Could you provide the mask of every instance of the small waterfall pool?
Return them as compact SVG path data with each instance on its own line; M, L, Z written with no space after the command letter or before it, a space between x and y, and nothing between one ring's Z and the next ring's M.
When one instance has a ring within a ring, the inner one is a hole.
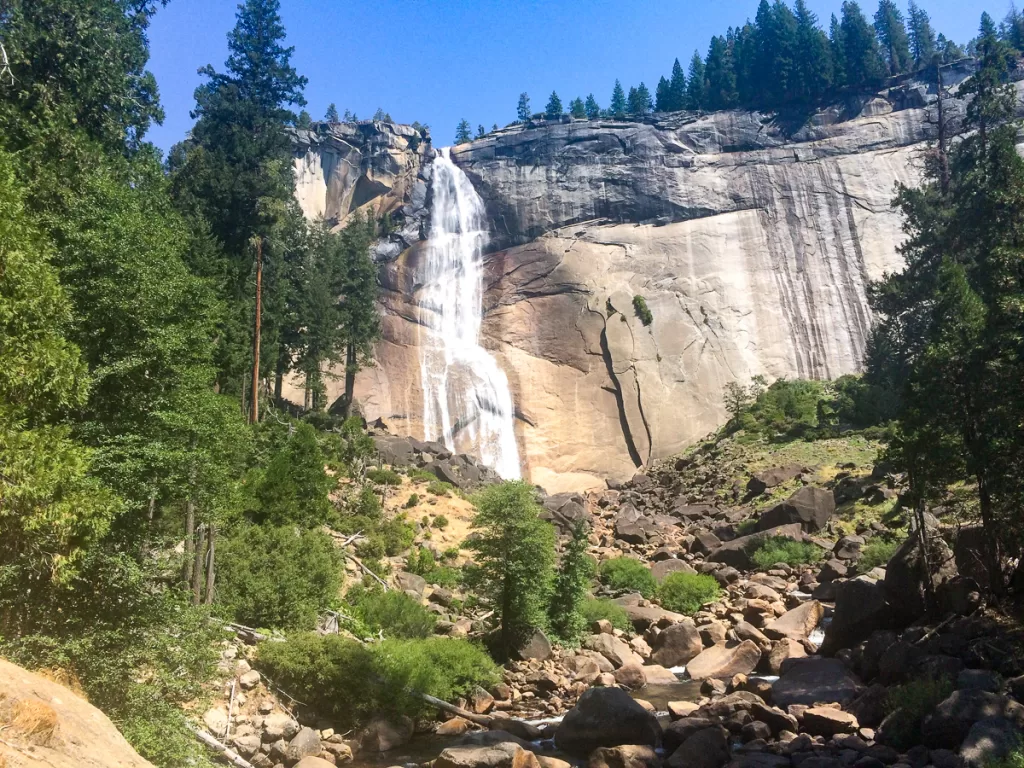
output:
M470 454L508 480L522 477L514 427L514 408L507 377L494 358L480 343L483 308L483 250L488 239L485 206L465 173L452 162L449 148L444 148L433 162L431 223L417 298L421 313L420 339L424 440L441 440L450 450Z

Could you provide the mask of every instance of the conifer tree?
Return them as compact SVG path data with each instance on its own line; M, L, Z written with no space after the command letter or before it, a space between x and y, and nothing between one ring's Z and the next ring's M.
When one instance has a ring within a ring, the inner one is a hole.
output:
M572 117L578 119L585 119L587 116L586 108L583 100L579 97L577 97L570 102L569 110Z
M926 11L916 4L913 0L909 0L908 7L908 32L910 48L915 68L919 69L930 64L937 52L935 33L931 25L929 16Z
M748 22L735 33L734 46L734 59L737 83L737 90L740 103L747 105L753 104L757 96L759 84L756 77L756 65L758 51L757 38L754 26Z
M876 86L885 75L885 65L880 53L874 29L869 24L858 3L853 0L844 0L840 25L843 46L842 59L844 66L844 84L853 87Z
M672 102L669 82L663 75L659 80L655 93L655 111L660 112L665 112L670 111L669 106Z
M1024 15L1016 8L1016 4L1011 0L1010 7L1004 20L1002 26L1002 36L1005 42L1014 50L1018 52L1024 51Z
M609 110L612 117L620 118L625 116L629 107L624 90L619 80L616 79L612 94Z
M695 111L703 110L706 106L707 96L707 85L705 79L705 65L698 51L694 51L689 67L686 108Z
M338 123L340 120L336 104L330 103L326 111L324 120L329 123Z
M714 36L711 41L705 67L705 76L707 84L707 109L712 110L729 109L736 105L737 99L735 68L729 43L724 37Z
M797 46L797 77L794 95L798 100L809 103L819 103L831 88L833 77L833 65L829 40L819 26L817 16L808 9L805 0L796 0L795 7Z
M567 643L578 642L586 629L585 618L580 610L588 595L590 582L595 574L594 560L587 553L590 528L584 521L579 521L573 526L570 539L564 551L556 574L548 613L550 625L556 637Z
M652 96L649 90L642 81L636 89L635 114L646 116L652 112L654 108L654 104Z
M562 116L563 110L562 102L555 91L552 92L545 108L545 116L549 119L556 119Z
M841 23L835 14L831 14L829 33L829 44L833 68L833 84L838 87L847 86L846 71L846 50Z
M472 142L472 131L470 123L464 118L458 123L455 138L455 144L457 145Z
M521 123L528 122L531 116L530 101L527 92L522 92L519 97L517 107L517 120Z
M589 94L585 102L585 110L587 118L591 120L599 119L601 115L601 109L593 94Z
M296 120L296 127L304 129L308 129L312 127L313 122L311 116L307 110L301 110Z
M687 83L685 72L677 57L674 61L669 82L669 98L667 104L667 111L678 111L685 108Z
M909 41L903 15L893 0L880 0L874 19L874 25L889 71L890 76L895 76L908 70L911 61Z

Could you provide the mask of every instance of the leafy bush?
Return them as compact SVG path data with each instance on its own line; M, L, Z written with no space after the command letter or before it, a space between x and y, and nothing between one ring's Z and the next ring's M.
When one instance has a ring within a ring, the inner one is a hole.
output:
M448 518L444 515L436 515L433 520L433 527L442 530L448 526L449 522Z
M648 306L644 297L640 295L635 295L633 298L633 305L634 309L644 326L650 326L653 321L653 316Z
M427 486L427 492L433 495L445 497L450 496L455 487L452 484L434 479Z
M462 571L456 567L438 564L432 551L424 547L420 547L413 551L407 560L406 568L408 572L422 576L428 583L451 589L458 587L462 580ZM455 550L454 556L448 556L450 551L446 551L442 558L451 560L458 556L458 550Z
M225 538L219 550L217 602L229 617L247 626L292 629L313 629L319 612L336 604L343 579L340 558L330 538L319 530L299 531L293 526L265 526L243 525Z
M588 627L598 620L608 620L614 628L627 632L633 628L625 610L611 600L605 598L597 599L590 598L581 605L581 613Z
M760 539L754 542L748 551L752 561L759 569L766 569L777 563L784 563L790 566L798 566L815 562L821 559L822 549L810 542L798 541L784 537L775 536Z
M1018 746L1012 750L1004 758L987 762L984 764L984 768L1024 768L1024 742L1019 737L1017 741Z
M325 459L313 427L301 422L285 445L272 456L255 490L255 496L258 506L256 517L258 521L281 525L293 523L309 527L321 525L331 519L332 511L329 493L335 482L325 473Z
M886 536L876 535L869 540L862 550L861 556L857 563L858 572L865 573L876 567L885 567L901 544L899 540Z
M432 482L436 480L436 476L431 472L418 468L410 468L407 473L408 477L415 482Z
M751 518L741 521L736 527L736 535L741 537L752 534L756 531L757 523L756 519Z
M601 582L612 589L637 592L648 598L653 596L657 589L657 584L649 568L637 559L626 557L619 557L603 561L599 568L599 577Z
M402 482L401 476L396 472L390 469L381 469L373 468L367 470L365 474L368 480L379 485L394 486L400 486Z
M676 572L669 575L658 589L658 597L663 607L669 610L688 615L694 615L704 604L712 601L720 595L721 589L716 579L710 575Z
M386 592L378 588L368 589L357 585L347 593L346 599L352 606L357 619L361 620L366 628L375 635L380 631L387 637L406 639L422 639L431 635L436 624L437 618L416 600L405 593L393 590Z
M416 493L412 493L404 505L405 509L410 509L417 506L420 502L420 496Z
M481 648L467 641L442 638L419 640L391 640L365 646L341 636L308 633L291 636L286 642L267 642L260 645L258 664L277 684L311 706L317 714L348 728L378 714L388 715L401 714L416 716L430 708L410 691L417 691L448 700L467 694L476 685L487 687L500 680L498 668Z
M888 740L896 747L902 750L907 749L921 742L920 726L924 718L952 693L954 686L948 678L920 678L890 689L885 700L885 710L890 716L886 718L885 733Z

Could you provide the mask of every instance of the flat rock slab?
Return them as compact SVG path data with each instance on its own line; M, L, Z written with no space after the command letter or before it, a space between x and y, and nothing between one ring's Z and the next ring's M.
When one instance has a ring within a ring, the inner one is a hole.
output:
M702 680L711 678L728 679L738 674L749 675L754 669L761 659L761 650L754 642L747 640L732 648L722 645L716 645L704 650L687 664L687 670L692 680Z
M859 681L840 660L826 658L795 658L784 664L781 676L772 686L772 699L774 704L785 709L794 704L812 706L820 702L833 702L844 705L853 699L859 692L861 688Z
M797 640L805 640L820 623L824 614L824 609L820 602L813 599L797 607L790 610L767 625L763 631L767 637L777 641L786 638Z

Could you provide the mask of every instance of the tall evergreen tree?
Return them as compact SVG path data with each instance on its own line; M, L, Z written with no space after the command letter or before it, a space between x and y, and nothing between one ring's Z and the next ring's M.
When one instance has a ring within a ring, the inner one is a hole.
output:
M669 107L672 103L672 99L670 91L670 83L663 75L659 80L655 93L655 111L660 112L666 112L670 111Z
M877 86L885 75L885 64L881 57L875 32L866 19L858 3L853 0L844 0L842 7L842 19L840 25L843 48L842 57L844 68L844 84L849 87Z
M455 138L455 144L457 145L472 142L472 129L469 121L464 118L460 120L457 126Z
M517 105L517 120L521 123L527 122L531 116L530 102L528 93L524 92L520 94Z
M1015 3L1011 1L1009 10L1001 26L1001 36L1005 42L1018 52L1024 51L1024 15L1017 8Z
M687 83L685 73L677 57L674 61L669 82L669 94L666 111L678 111L685 108Z
M711 41L705 67L705 76L707 84L707 109L712 110L729 109L736 105L737 99L735 66L732 57L731 46L726 38L715 36Z
M545 108L545 116L549 119L556 119L562 116L563 110L562 102L555 91L552 92Z
M591 120L599 119L601 115L601 110L597 101L593 94L589 94L585 102L585 109L587 118Z
M807 6L805 0L796 0L795 6L797 50L797 75L794 95L800 102L819 103L831 89L833 78L833 67L832 56L828 38L818 25L818 18Z
M694 51L689 67L686 108L692 110L701 110L706 107L707 97L707 86L705 78L705 64L698 51Z
M609 109L611 116L619 118L625 116L629 107L624 90L619 80L616 79L612 94Z
M572 117L578 119L584 119L588 116L584 102L581 97L577 97L571 101L569 107L569 112Z
M909 69L911 59L909 38L902 13L893 0L880 0L874 19L874 26L891 76L901 74Z
M735 65L738 97L741 104L749 105L754 103L758 93L759 83L756 75L758 48L756 31L753 25L748 22L742 27L736 30L733 45L734 50L733 57Z
M838 87L847 86L847 74L846 49L842 26L836 15L832 13L829 30L829 44L833 68L833 84Z
M920 69L930 64L936 53L936 36L931 24L929 14L912 0L908 2L908 32L911 54L915 68Z
M635 114L645 116L651 113L654 108L654 104L652 96L649 90L642 81L636 89ZM633 111L631 104L631 111Z
M340 119L336 105L332 102L328 107L325 114L325 121L329 123L338 123Z

